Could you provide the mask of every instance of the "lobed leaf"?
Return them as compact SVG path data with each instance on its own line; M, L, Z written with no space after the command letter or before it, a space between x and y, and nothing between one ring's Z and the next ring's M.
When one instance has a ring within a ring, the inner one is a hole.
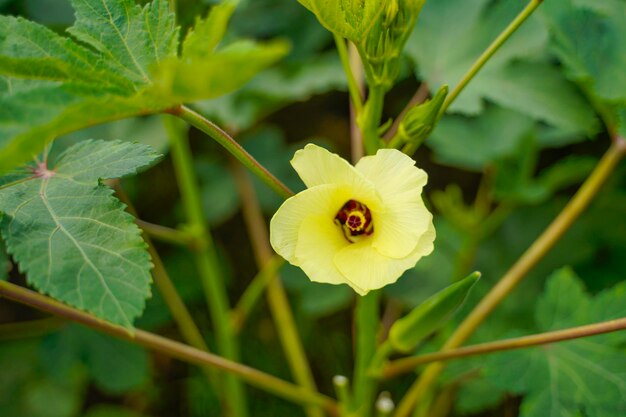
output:
M222 35L232 7L225 5L215 8L206 20L199 21L197 30L191 32L185 42L184 55L177 58L178 34L174 14L170 12L167 0L155 0L142 8L132 0L72 0L76 12L76 24L67 30L85 46L63 37L35 23L9 17L0 17L0 104L3 110L0 114L0 172L9 170L28 161L57 136L97 124L138 115L157 113L186 102L219 96L240 87L256 74L286 54L289 45L279 41L258 45L252 42L237 43L213 53L213 49ZM206 41L206 50L201 46Z
M90 312L104 319L131 329L133 320L143 311L145 300L150 294L150 270L152 266L139 230L120 202L112 196L112 190L99 182L99 178L109 178L127 175L155 161L159 157L148 146L121 142L86 141L67 150L53 168L42 165L32 168L34 173L23 181L0 189L0 210L3 214L0 230L8 251L28 278L28 282L42 292L80 309Z
M525 395L520 410L520 417L562 417L584 414L596 417L618 417L626 414L626 363L618 343L624 341L623 337L616 339L610 335L606 335L529 349L500 354L489 359L486 374L487 378L498 386L514 393ZM547 284L545 293L538 303L536 314L541 331L553 330L590 323L594 320L609 320L626 315L626 294L623 284L601 294L595 298L590 298L579 278L567 267L552 274Z

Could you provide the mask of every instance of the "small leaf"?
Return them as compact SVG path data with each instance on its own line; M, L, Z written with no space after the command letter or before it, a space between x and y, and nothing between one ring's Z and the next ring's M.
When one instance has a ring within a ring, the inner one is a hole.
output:
M78 308L88 311L102 318L131 329L133 320L142 312L146 299L150 294L150 274L151 264L139 230L120 202L111 196L112 190L99 183L99 179L119 177L133 173L139 168L154 162L158 157L148 146L120 142L87 141L68 149L59 159L55 167L48 167L43 164L33 168L33 174L24 181L0 190L0 211L4 214L0 227L8 251L28 277L28 281L40 291Z
M414 309L406 316L395 322L390 329L389 340L394 349L400 352L409 352L422 340L442 325L461 305L469 292L480 277L480 272L475 272L462 280L442 290L429 298L420 305Z
M385 2L378 0L298 0L301 4L315 14L318 19L323 26L330 31L356 43L362 41L373 26L384 7Z

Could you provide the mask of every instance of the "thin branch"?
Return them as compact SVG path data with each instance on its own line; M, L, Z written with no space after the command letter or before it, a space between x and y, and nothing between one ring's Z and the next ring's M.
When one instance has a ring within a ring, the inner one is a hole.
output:
M593 171L580 188L560 213L503 277L481 301L455 331L445 344L442 350L449 350L459 347L473 334L476 329L521 281L526 275L553 247L588 206L599 191L601 187L610 176L626 152L626 141L617 139L610 147ZM427 367L420 377L409 390L397 409L396 417L408 417L416 402L431 386L444 368L443 363L437 362Z
M237 142L227 133L219 127L196 112L185 106L183 105L168 110L167 112L182 119L207 134L222 146L255 175L258 177L280 196L285 199L290 197L294 194L290 189L272 174L253 157Z
M451 350L432 353L400 359L389 363L382 371L382 378L391 378L414 370L420 365L432 362L453 360L478 355L525 348L586 337L614 332L626 329L626 318L619 319L561 330L492 342L479 344Z
M36 292L4 281L0 281L0 296L84 325L112 336L132 342L145 347L149 349L194 365L209 366L236 375L251 385L298 404L310 404L322 407L333 416L337 416L337 404L330 398L295 385L255 369L194 348L158 335L137 329L132 333L126 329L104 321L90 314L68 306Z

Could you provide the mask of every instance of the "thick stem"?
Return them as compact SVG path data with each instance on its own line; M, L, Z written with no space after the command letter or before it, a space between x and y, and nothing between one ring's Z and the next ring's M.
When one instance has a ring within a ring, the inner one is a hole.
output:
M90 314L68 306L41 294L4 281L0 281L0 296L84 325L112 336L132 342L152 350L194 365L209 366L236 375L251 385L298 404L309 404L321 406L332 415L337 416L337 405L332 399L321 394L313 392L252 368L194 348L158 335L140 330L136 330L131 333L126 329L104 321Z
M164 122L170 139L171 154L184 208L190 228L195 234L199 246L194 252L195 261L205 294L215 333L218 351L222 355L228 359L237 360L239 356L236 335L233 328L230 324L229 305L227 294L221 276L219 262L211 236L205 222L198 185L188 141L180 127L174 119L166 118ZM228 408L227 413L235 417L243 417L247 415L246 398L244 388L240 381L229 374L224 381L225 400Z
M461 346L473 333L476 329L499 304L519 283L526 275L552 248L591 202L600 189L602 185L609 177L626 152L626 140L617 138L590 175L578 191L560 213L538 238L502 278L498 283L481 301L461 324L444 345L442 351L450 350ZM435 381L443 369L443 364L438 362L428 366L416 382L409 390L397 409L396 417L408 417L416 402L429 388Z
M223 130L219 127L199 114L185 106L179 106L169 110L168 113L172 114L184 120L193 126L207 134L222 146L255 175L258 177L280 196L286 199L293 195L293 192L250 155L246 150Z
M361 110L358 111L350 101L350 130L351 154L352 162L355 163L359 161L364 155L364 146L361 132L357 122L358 117L360 116ZM363 65L357 48L353 43L349 43L348 53L350 62L350 66L354 71L354 75L361 97L364 96L365 90L365 78L363 70Z
M288 300L279 277L267 281L267 294L268 302L276 327L279 336L292 373L297 383L311 391L316 391L316 385L301 341L298 332ZM262 269L272 260L274 255L269 243L269 237L266 225L250 179L246 172L239 166L235 166L234 171L237 184L242 200L243 213L250 236L258 268ZM305 411L309 417L322 417L322 410L316 407L307 407Z
M494 54L527 19L539 6L543 0L531 0L527 5L516 17L498 36L481 55L472 66L453 90L446 98L439 112L439 116L442 116L457 97Z
M400 359L390 363L383 369L382 378L390 378L413 371L420 365L433 362L454 360L483 354L520 349L586 337L614 332L626 329L626 318L613 320L566 329L504 340L479 344L451 350L438 352Z
M365 296L357 297L355 312L355 319L356 347L354 377L354 401L360 417L368 417L371 413L375 398L376 380L370 374L369 370L375 355L377 346L377 336L380 318L379 315L379 303L380 291L373 291Z

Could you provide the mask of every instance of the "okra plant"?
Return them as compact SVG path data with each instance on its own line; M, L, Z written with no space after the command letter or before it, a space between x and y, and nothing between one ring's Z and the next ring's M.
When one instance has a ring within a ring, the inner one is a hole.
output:
M0 0L0 157L0 415L9 417L226 416L440 417L466 415L541 417L623 417L626 411L626 289L623 252L626 247L625 170L619 164L626 150L626 3L621 0L395 0L154 0L137 3L133 0Z

